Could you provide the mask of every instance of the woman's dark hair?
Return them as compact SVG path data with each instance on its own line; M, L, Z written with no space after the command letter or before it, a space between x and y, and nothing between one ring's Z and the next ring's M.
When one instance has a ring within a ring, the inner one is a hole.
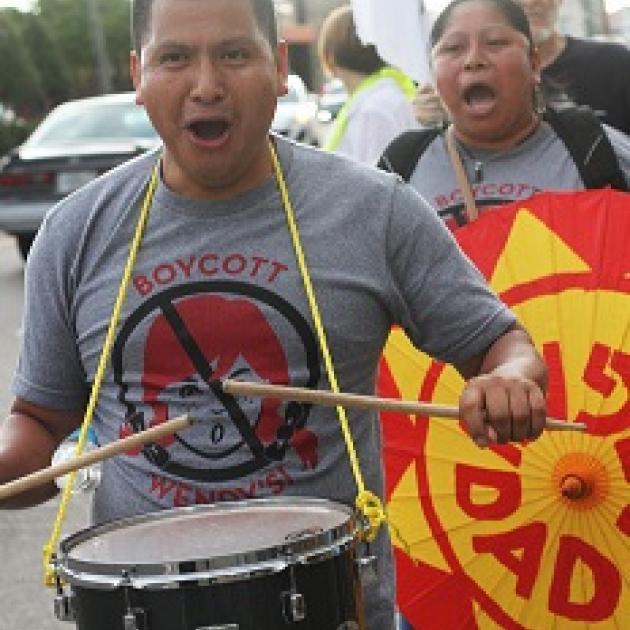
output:
M357 36L351 6L342 6L332 11L323 22L320 32L318 46L321 63L326 68L329 58L337 66L365 75L374 73L387 65L385 61L380 57L373 45L364 45Z
M131 19L132 39L135 51L139 54L149 29L152 7L155 0L132 0L131 13ZM276 15L273 0L249 0L259 27L266 38L269 42L273 50L276 50L278 41Z
M521 6L512 0L481 0L490 4L494 4L504 16L509 24L515 29L523 34L528 40L530 44L530 49L534 47L533 40L527 16ZM430 35L430 45L432 49L441 38L447 25L453 10L464 3L478 0L452 0L442 11L438 16L432 28Z

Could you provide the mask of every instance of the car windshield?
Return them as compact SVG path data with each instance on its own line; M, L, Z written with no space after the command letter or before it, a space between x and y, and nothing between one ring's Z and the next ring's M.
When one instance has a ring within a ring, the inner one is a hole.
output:
M83 102L79 105L74 103L59 107L46 118L26 142L29 147L40 147L86 140L132 139L153 139L157 135L144 109L132 102L92 103Z

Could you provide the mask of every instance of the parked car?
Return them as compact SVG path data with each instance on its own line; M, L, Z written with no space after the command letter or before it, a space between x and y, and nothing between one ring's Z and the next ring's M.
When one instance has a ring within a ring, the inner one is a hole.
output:
M135 104L135 94L130 92L86 98L67 102L54 109L22 144L0 159L0 229L16 237L21 254L25 259L35 235L47 210L62 198L89 181L117 165L159 144L160 140L143 108Z
M0 122L5 124L12 123L17 119L15 112L9 107L0 102Z
M348 97L347 93L341 80L335 78L324 83L321 89L318 100L318 109L314 128L318 146L324 146L331 129L333 122L341 109L346 102Z
M345 87L340 79L334 78L324 83L319 96L318 103L320 112L328 112L331 121L335 118L347 100L348 96ZM320 117L324 119L328 117L324 116Z
M289 138L307 144L316 144L315 126L318 107L316 97L309 93L304 82L299 75L290 74L288 78L288 93L278 99L277 109L272 124L272 130Z

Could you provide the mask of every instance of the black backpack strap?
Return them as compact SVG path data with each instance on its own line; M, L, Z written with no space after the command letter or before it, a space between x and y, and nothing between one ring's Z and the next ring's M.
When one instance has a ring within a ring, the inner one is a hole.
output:
M601 122L589 108L583 107L574 107L562 110L554 110L549 107L543 116L563 142L573 159L587 189L598 189L608 186L623 191L629 191L628 184L622 172L615 152Z
M390 172L396 173L401 176L404 181L409 181L421 156L429 145L442 131L436 128L405 131L392 141L385 150L378 163L378 168Z

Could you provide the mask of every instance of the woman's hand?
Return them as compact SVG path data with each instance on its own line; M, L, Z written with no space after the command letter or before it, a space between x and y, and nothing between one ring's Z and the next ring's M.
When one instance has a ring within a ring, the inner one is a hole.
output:
M431 84L424 84L418 88L413 104L415 115L419 123L426 127L441 126L447 119L447 114L438 95Z

